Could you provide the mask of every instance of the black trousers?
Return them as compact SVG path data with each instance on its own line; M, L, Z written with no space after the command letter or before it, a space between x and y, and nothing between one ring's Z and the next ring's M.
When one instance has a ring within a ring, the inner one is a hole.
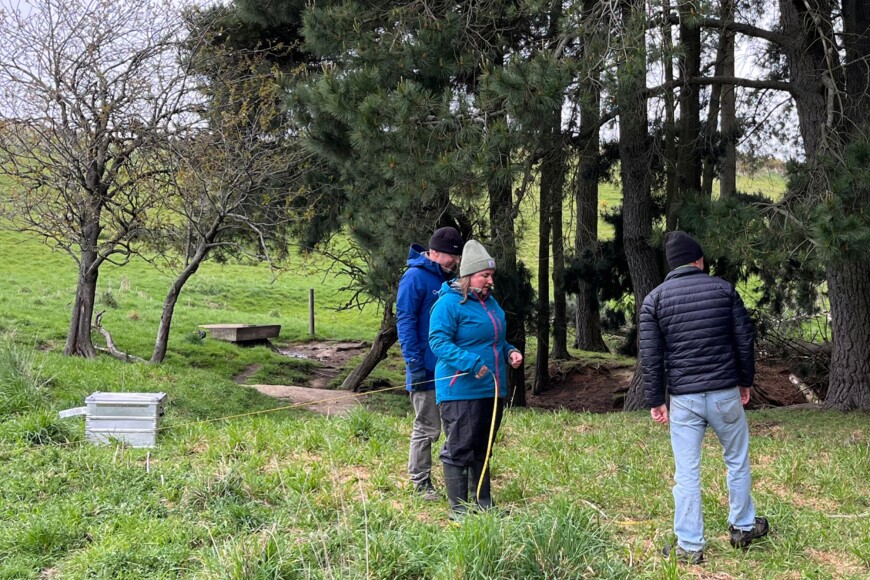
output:
M476 461L485 461L492 421L494 411L496 415L495 435L498 431L503 415L504 399L499 398L496 405L494 398L451 401L443 401L440 405L442 424L445 435L445 442L439 455L442 462L461 467L469 466Z

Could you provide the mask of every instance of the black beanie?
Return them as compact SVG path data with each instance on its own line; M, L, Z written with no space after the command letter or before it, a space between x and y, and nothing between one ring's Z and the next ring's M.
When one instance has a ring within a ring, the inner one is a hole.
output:
M448 254L457 256L462 255L463 247L465 243L458 231L454 228L449 226L437 229L432 235L428 245L429 249Z
M687 233L680 231L673 231L667 236L666 245L666 256L670 269L689 264L703 257L703 251L697 240Z

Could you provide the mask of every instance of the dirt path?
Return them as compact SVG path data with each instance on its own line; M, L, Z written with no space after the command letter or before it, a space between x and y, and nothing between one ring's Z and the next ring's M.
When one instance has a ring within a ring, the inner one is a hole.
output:
M290 358L299 358L317 361L322 365L313 371L313 375L308 382L308 387L318 389L326 387L330 381L337 377L346 363L354 357L364 353L368 346L366 342L337 342L324 341L304 343L290 344L278 349L281 354Z
M352 358L364 352L368 347L367 343L333 342L325 341L293 344L289 344L277 350L283 355L292 358L299 358L317 361L322 365L314 369L306 386L276 385L261 384L243 385L253 388L262 393L280 400L287 405L298 404L308 410L330 416L345 415L358 405L357 399L350 393L343 391L323 388L339 375L344 365ZM236 383L242 384L260 369L260 365L252 365L233 378Z
M328 416L339 416L346 415L359 404L353 393L344 391L281 385L254 384L245 386L251 387L264 394L280 400L287 405L299 404L301 408Z

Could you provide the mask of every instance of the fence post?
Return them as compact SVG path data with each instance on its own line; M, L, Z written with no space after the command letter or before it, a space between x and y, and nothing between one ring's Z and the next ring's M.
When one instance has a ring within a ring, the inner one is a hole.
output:
M315 306L314 289L310 287L309 292L309 334L313 337L315 334L315 312L314 310Z

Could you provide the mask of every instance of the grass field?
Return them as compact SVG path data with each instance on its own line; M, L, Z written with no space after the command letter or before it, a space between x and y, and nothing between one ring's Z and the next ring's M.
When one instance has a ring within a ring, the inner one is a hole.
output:
M511 515L470 517L459 527L446 522L446 502L426 503L415 497L405 479L411 413L405 397L397 394L372 395L350 417L329 418L294 409L273 411L279 404L231 380L250 365L260 365L257 382L301 382L314 362L284 358L265 348L241 348L194 335L198 324L214 322L281 323L281 342L307 338L307 288L317 288L319 338L370 340L380 322L377 311L330 311L343 301L341 280L323 277L315 260L299 260L275 281L262 266L207 264L181 296L168 358L164 365L128 364L103 356L91 361L60 356L76 279L72 260L20 235L0 231L0 578L436 578L866 578L870 573L870 427L866 414L776 410L750 412L754 492L760 514L770 517L774 532L746 552L730 549L726 536L727 490L718 444L708 435L703 475L709 562L700 567L683 566L660 558L659 548L671 539L671 458L667 432L643 413L596 415L509 409L493 457L493 496ZM95 447L83 441L82 419L57 419L58 410L80 405L95 390L167 392L168 406L157 448ZM100 278L98 307L121 350L149 357L163 296L170 280L140 261L121 268L106 268ZM394 357L379 374L399 384L401 368Z

